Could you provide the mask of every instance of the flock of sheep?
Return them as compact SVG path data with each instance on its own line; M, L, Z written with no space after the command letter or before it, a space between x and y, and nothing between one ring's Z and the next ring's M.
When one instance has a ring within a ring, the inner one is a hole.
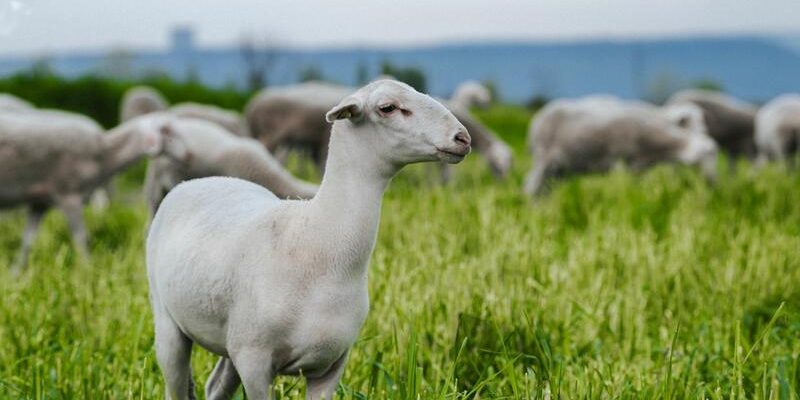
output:
M28 217L20 250L12 268L18 272L23 268L45 211L54 207L64 211L79 255L89 257L82 211L92 193L106 189L111 177L145 157L149 159L144 193L152 216L146 246L146 261L154 316L157 359L164 376L169 399L193 399L195 391L190 364L192 345L197 344L221 357L205 388L208 399L230 398L241 384L250 398L270 398L270 384L277 374L302 374L308 381L307 398L332 398L351 348L368 312L367 267L376 239L383 193L392 177L406 164L428 161L440 161L445 182L451 175L450 164L461 162L474 146L497 177L506 177L512 166L512 151L498 136L470 115L469 108L485 106L491 100L488 89L474 82L464 83L450 100L435 100L394 79L379 79L359 89L318 82L265 90L253 97L242 114L207 105L188 103L171 105L153 88L137 87L126 93L121 104L120 125L107 132L88 117L63 111L40 109L8 94L0 97L0 207L27 206ZM699 166L706 177L714 180L718 150L763 161L788 159L800 145L800 96L782 96L761 108L720 94L695 90L678 93L663 106L605 96L553 101L531 121L528 143L535 162L524 183L524 191L532 195L542 192L552 178L577 173L608 170L620 162L639 170L664 161ZM305 150L324 173L320 186L294 178L281 164L291 150Z

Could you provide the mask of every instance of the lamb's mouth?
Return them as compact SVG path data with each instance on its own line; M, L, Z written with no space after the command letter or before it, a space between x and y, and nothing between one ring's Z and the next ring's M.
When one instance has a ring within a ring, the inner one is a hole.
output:
M462 161L470 151L469 147L462 151L445 150L437 147L437 155L440 160L449 163L456 163Z

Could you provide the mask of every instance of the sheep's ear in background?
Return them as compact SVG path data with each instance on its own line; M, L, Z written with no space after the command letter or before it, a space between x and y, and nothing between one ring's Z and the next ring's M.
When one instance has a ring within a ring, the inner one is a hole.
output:
M335 120L348 119L355 121L360 120L363 116L363 105L361 100L354 96L348 96L332 109L326 113L326 121L330 123L334 122Z

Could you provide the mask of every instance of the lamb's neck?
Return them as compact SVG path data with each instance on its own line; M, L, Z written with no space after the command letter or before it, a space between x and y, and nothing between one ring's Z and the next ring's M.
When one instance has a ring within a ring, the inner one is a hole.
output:
M379 224L382 198L387 185L399 168L386 161L379 158L365 141L351 132L344 129L337 133L338 122L331 135L325 174L317 194L308 204L314 215L315 235L325 235L324 241L333 244L334 251L345 258L341 260L344 264L359 268L366 265L375 242Z
M139 136L136 127L129 123L120 126L113 129L103 136L103 154L101 155L103 167L102 172L105 176L110 176L130 166L144 157L145 153L143 146L143 142Z

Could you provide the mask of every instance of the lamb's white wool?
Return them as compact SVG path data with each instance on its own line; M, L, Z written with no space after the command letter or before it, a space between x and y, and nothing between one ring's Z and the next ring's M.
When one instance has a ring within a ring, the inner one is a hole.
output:
M174 150L181 147L173 144L164 145L166 134L156 122L132 121L105 134L98 124L83 116L70 117L69 112L32 112L0 113L0 207L6 208L24 205L28 205L28 221L23 237L21 249L13 268L15 272L25 266L30 247L34 240L43 216L50 207L58 207L66 214L76 247L84 257L88 256L86 242L87 236L82 217L83 204L91 192L105 183L113 175L146 155L157 155L164 151Z
M166 196L152 223L147 241L147 267L154 315L157 359L165 377L168 397L175 399L194 398L189 355L193 342L221 356L206 387L207 398L228 398L241 382L249 399L271 398L269 387L276 374L302 374L308 380L308 399L332 398L342 373L349 350L356 338L368 311L367 268L378 230L382 195L391 177L405 164L424 161L460 162L469 151L469 138L463 126L441 104L403 84L391 81L380 81L368 85L345 98L325 115L328 121L334 121L326 170L318 195L309 201L281 200L263 187L234 178L203 178L182 183Z
M756 127L755 140L759 155L760 163L767 160L784 161L800 152L800 94L785 94L774 99L760 109L756 117Z
M7 111L17 111L34 109L35 107L30 103L24 100L10 94L0 93L0 112Z
M220 126L203 119L175 117L169 125L174 137L186 147L186 154L180 162L168 157L161 157L149 162L145 190L152 216L166 194L179 183L185 180L211 176L227 176L241 178L263 186L282 198L308 199L314 196L318 186L297 180L254 139L234 136Z
M473 107L482 108L488 107L492 100L491 91L484 85L475 81L465 81L458 86L454 92L450 100L450 105L466 110L468 110Z
M617 163L624 162L636 169L643 169L660 162L676 162L692 165L699 165L710 180L715 179L717 146L707 133L701 109L693 104L683 104L671 105L661 108L639 101L624 101L608 96L592 96L576 100L561 100L550 103L533 119L529 133L529 148L534 155L535 165L526 178L524 191L529 194L539 193L548 177L559 175L608 170Z

